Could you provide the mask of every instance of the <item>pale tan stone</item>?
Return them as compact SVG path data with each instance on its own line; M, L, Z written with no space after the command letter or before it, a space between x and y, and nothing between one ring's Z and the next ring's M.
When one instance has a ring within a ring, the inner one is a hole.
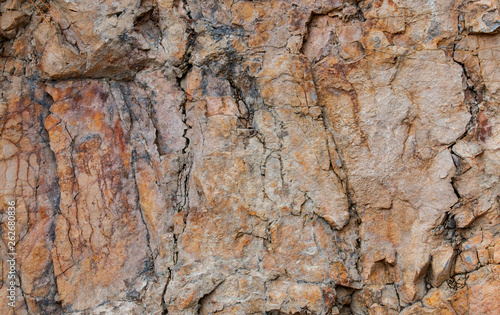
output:
M11 38L15 37L18 29L28 23L29 19L28 15L22 11L10 10L6 10L8 11L2 13L0 20L0 35L3 35L4 37Z
M492 33L496 33L500 25L500 16L498 10L498 2L494 0L482 0L480 1L472 1L468 3L464 10L465 16L465 26L470 34L479 34L483 33L487 34Z
M345 1L340 0L262 1L87 0L35 2L42 14L28 1L7 0L0 3L0 202L4 232L6 199L18 199L17 211L20 288L16 291L18 313L43 314L303 314L498 314L498 196L500 191L499 66L498 1L416 0ZM0 276L5 289L7 266L3 263ZM0 314L12 309L0 298Z
M432 255L432 262L431 266L432 270L432 278L433 286L436 287L440 286L441 284L449 278L453 265L453 260L455 256L455 252L453 248L450 244L446 243L435 249Z

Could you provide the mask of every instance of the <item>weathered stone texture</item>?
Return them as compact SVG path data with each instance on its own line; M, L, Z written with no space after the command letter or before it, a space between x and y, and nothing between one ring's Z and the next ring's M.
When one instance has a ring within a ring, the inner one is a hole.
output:
M119 1L63 0L41 1L0 0L0 198L2 226L0 314L500 314L500 16L499 0L292 0L249 1L239 0L133 0ZM17 201L17 298L15 309L7 305L7 201Z

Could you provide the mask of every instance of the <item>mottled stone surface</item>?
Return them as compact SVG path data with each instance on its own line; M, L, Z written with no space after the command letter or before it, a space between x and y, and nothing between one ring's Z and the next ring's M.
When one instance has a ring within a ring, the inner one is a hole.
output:
M3 241L0 246L0 314L496 314L500 313L500 2L496 0L292 0L249 1L181 0L63 0L41 1L0 0L0 214ZM7 304L7 203L16 201L17 280L15 308Z

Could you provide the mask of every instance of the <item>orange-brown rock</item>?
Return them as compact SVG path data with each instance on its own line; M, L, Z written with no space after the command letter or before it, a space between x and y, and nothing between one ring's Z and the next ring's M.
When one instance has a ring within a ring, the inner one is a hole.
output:
M500 2L496 0L292 0L249 1L241 0L212 0L40 1L0 0L0 213L2 240L0 247L0 314L447 314L500 314L500 65ZM15 303L9 306L8 204L16 201L16 252Z

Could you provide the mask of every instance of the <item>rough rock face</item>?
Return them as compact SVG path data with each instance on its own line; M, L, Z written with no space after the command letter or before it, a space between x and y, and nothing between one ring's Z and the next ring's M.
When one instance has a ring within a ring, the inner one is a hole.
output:
M42 1L0 0L0 196L2 228L0 314L499 314L500 309L500 0L278 0L260 1L232 0L60 0ZM8 306L7 203L16 200L17 253L16 307Z

